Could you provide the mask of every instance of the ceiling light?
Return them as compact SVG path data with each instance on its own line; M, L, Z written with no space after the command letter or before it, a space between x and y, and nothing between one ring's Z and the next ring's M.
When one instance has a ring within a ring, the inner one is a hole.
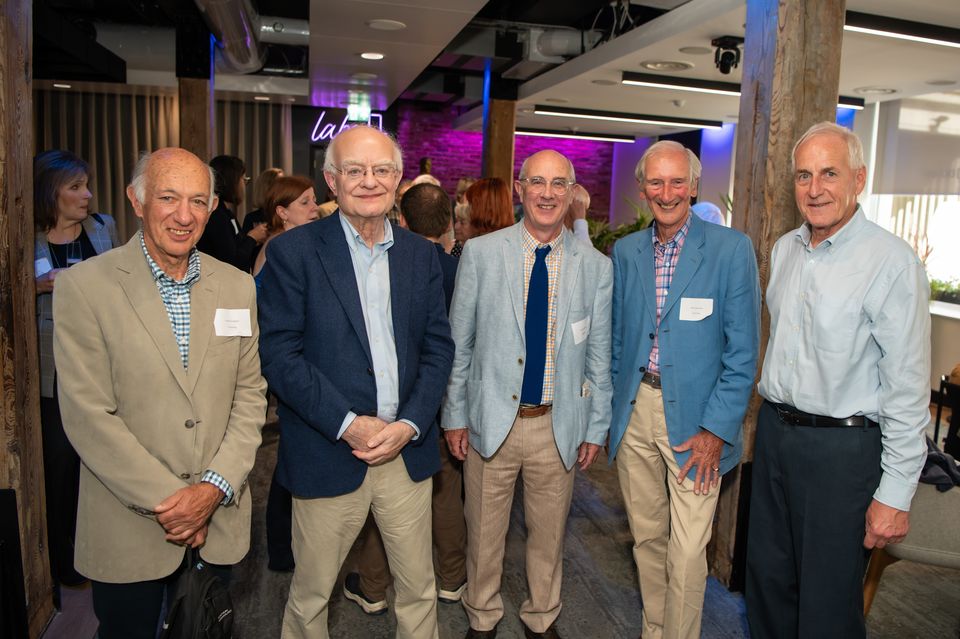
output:
M385 57L383 53L375 52L364 52L360 54L361 58L368 60L381 60Z
M258 95L252 98L256 101L269 101L270 97L266 96Z
M718 129L722 128L722 122L718 121L687 118L637 114L557 107L541 105L536 105L534 114L564 117L590 119L638 124L645 124L683 128Z
M699 46L685 46L687 47L682 47L677 51L690 55L706 55L712 53L713 49L707 47Z
M68 89L72 88L72 85L64 83L53 83L53 87L55 88Z
M356 81L370 81L374 80L378 78L377 74L364 72L356 72L351 75L351 78Z
M737 97L741 96L740 85L735 83L684 78L680 79L667 76L626 71L622 73L621 83L626 85L647 87ZM841 96L837 105L858 110L863 109L864 99Z
M956 48L960 48L960 29L953 28L874 15L848 11L846 15L844 29L851 32L867 34L927 44Z
M591 81L594 85L606 86L610 86L618 84L615 80L606 79L595 79Z
M939 79L937 80L931 80L924 82L928 85L935 86L948 86L953 85L958 83L955 80Z
M646 69L654 71L669 71L673 72L684 71L694 68L694 64L683 61L659 60L649 60L640 63L640 66Z
M386 19L374 19L366 22L367 26L372 29L384 31L395 31L404 29L408 26L404 23L396 20Z
M862 87L854 88L854 92L863 95L888 95L897 93L897 90L889 87L869 86Z
M631 136L607 134L584 133L568 132L561 132L538 129L522 129L518 128L515 132L516 135L557 138L588 140L607 142L633 143L636 140Z
M555 103L560 104L569 103L569 99L563 98L551 97L549 97L544 100L547 102Z

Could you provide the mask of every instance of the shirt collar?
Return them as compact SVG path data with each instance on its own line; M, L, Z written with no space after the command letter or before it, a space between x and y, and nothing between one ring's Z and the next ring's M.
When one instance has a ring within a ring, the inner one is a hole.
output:
M538 248L542 246L551 246L550 254L556 255L558 250L561 248L564 235L566 231L565 227L561 227L561 232L553 240L546 244L541 243L529 233L525 225L521 225L522 231L522 246L524 251L532 253Z
M817 248L821 246L830 247L841 245L846 242L851 240L857 233L859 228L866 222L866 216L858 202L854 215L847 223L831 236L825 239L819 244ZM804 222L795 232L795 235L809 250L812 233L808 223Z
M674 235L671 239L664 243L660 242L658 237L656 221L654 221L652 229L652 241L654 248L660 247L669 248L682 244L689 230L692 213L688 213L687 218L682 226Z
M339 214L340 222L348 244L352 248L362 248L370 252L371 248L367 246L360 234L340 211ZM382 240L376 243L373 248L380 247L384 252L393 246L394 240L394 235L392 226L385 216L383 220L384 228L384 232Z
M192 286L200 277L200 263L199 252L194 246L191 250L188 259L188 267L185 275L182 280L176 280L165 273L148 252L143 235L142 230L138 232L141 248L152 274L154 281L160 281L163 283L170 283L178 285Z

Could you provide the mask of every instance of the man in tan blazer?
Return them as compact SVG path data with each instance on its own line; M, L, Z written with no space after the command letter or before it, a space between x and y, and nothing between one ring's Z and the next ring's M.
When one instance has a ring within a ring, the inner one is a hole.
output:
M266 409L265 383L260 373L255 288L250 276L196 251L195 245L216 202L210 169L194 155L181 149L162 149L140 160L126 192L144 228L124 246L77 265L59 275L54 300L54 353L58 364L59 395L65 430L82 461L75 557L77 571L93 580L94 609L100 621L99 639L154 637L165 589L171 586L184 566L186 546L199 547L204 561L224 568L242 559L249 546L251 500L245 482L254 462Z

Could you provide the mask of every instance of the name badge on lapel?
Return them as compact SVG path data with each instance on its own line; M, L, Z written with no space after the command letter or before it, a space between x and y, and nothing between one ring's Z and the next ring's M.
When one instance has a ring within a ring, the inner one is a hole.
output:
M218 308L216 311L214 321L215 332L217 336L226 337L236 336L247 337L252 336L250 309L230 309Z
M709 298L689 298L681 297L679 319L685 321L699 321L713 314L713 299Z

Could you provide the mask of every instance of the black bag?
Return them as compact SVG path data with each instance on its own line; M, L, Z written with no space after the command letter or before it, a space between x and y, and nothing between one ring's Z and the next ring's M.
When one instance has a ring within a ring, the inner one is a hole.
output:
M200 558L198 550L192 548L187 551L187 567L178 579L174 595L168 603L168 613L164 621L159 639L228 639L232 638L233 616L233 605L227 587Z

